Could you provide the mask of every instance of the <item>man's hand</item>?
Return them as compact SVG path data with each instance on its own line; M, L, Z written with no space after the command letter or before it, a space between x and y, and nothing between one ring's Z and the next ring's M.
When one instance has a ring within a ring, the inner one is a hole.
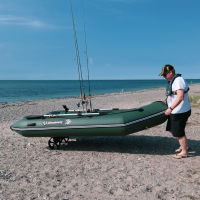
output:
M169 108L165 111L165 115L167 115L167 116L171 114L172 110Z

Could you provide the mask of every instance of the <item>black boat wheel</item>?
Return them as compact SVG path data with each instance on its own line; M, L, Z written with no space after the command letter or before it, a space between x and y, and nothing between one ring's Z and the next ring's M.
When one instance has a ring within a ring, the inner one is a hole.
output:
M49 139L48 144L50 149L54 149L57 148L58 149L61 145L63 143L68 144L69 138L70 137L64 137L60 138L59 136L59 138L53 137Z

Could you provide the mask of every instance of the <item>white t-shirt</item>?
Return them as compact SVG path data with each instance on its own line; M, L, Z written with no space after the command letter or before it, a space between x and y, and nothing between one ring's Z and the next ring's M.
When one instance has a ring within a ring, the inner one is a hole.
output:
M184 98L180 104L173 109L172 114L183 113L188 111L192 108L191 107L188 96L188 92L186 93L184 93ZM184 79L181 77L177 77L174 81L172 85L172 91L174 92L180 89L186 91L188 88L188 86ZM177 97L177 95L170 95L172 96L168 96L167 101L168 107L171 107L172 105L175 101Z

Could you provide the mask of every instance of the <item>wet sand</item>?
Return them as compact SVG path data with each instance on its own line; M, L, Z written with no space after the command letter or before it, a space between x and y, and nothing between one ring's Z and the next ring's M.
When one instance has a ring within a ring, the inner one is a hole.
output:
M21 199L33 200L34 199L91 199L106 200L104 199L129 200L182 199L191 199L195 200L200 199L200 102L192 107L192 114L189 120L186 128L186 132L191 150L188 158L177 160L172 158L174 151L178 146L178 142L165 129L166 123L146 130L123 137L82 137L70 140L68 145L55 150L50 150L47 143L50 138L25 138L10 130L10 125L24 116L35 114L43 114L53 110L61 110L64 103L71 109L76 109L77 98L68 98L64 99L53 99L0 104L0 125L1 129L0 138L0 200ZM93 108L129 108L138 107L159 100L165 100L165 90L161 88L159 89L144 90L133 92L115 93L111 94L99 95L93 97ZM190 85L190 96L200 96L200 84Z

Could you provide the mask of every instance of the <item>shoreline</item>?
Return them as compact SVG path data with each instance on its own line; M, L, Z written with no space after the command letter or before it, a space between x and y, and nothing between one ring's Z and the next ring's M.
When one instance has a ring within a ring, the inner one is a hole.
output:
M153 91L158 90L162 91L165 90L165 87L161 87L157 88L152 88L136 90L127 91L119 92L110 92L106 93L98 94L91 95L91 98L102 97L106 97L111 95L131 94L149 91ZM43 101L54 100L71 99L80 99L80 97L78 96L66 96L68 97L64 97L42 98L30 100L19 101L7 102L0 102L0 106L3 105L22 103L27 103L32 102ZM193 96L196 91L196 87L200 87L200 83L189 84L189 87L194 86L195 86L195 91L192 92L192 94ZM191 92L190 90L189 92Z
M159 90L159 89L163 90L164 89L165 91L165 87L157 87L159 88L154 88L140 89L127 91L111 92L104 93L91 95L92 99L93 98L100 96L106 96L104 97L111 95L125 94L134 93L151 90L153 91L154 90ZM44 101L53 99L57 100L62 99L80 99L80 97L78 96L67 96L63 97L58 97L42 98L29 100L17 101L4 102L0 102L0 106L6 104L22 103L23 102L25 103L37 101ZM191 85L191 83L187 85L192 86L200 86L200 83L192 83Z

